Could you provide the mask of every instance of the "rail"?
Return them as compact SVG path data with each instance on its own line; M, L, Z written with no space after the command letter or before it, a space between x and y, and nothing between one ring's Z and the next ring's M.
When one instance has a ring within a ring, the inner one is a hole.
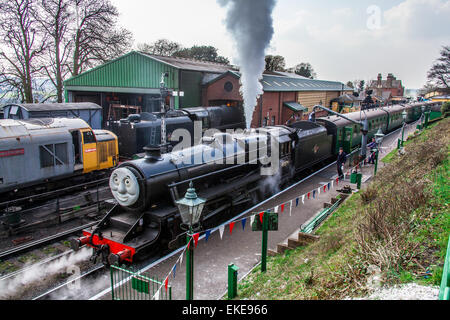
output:
M440 289L439 296L439 300L450 300L450 236L449 238L448 245L447 249L446 258L445 258L443 271Z

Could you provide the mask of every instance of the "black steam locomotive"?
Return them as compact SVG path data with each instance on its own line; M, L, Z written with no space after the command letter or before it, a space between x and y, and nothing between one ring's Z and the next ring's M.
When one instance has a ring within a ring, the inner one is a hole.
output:
M191 181L200 197L206 199L200 222L203 229L208 229L246 209L274 192L272 188L287 182L302 170L335 156L340 146L350 150L359 147L356 138L362 128L347 120L334 116L319 119L315 122L298 122L289 127L285 126L268 127L254 131L233 134L217 133L209 137L203 137L201 143L193 147L162 155L158 148L148 148L144 158L121 164L110 176L110 187L117 203L98 225L84 231L82 238L71 240L72 248L76 250L83 244L95 248L95 256L101 256L104 263L131 263L152 254L173 246L182 232L180 214L174 202L183 197ZM369 122L368 139L380 129L385 133L393 131L403 123L399 119L405 110L408 115L406 122L413 122L421 117L421 106L432 107L429 103L409 105L401 105L383 108L371 111L346 114L347 119L360 119L364 117Z
M240 108L224 106L215 106L211 107L204 107L186 108L179 110L171 110L165 113L166 131L171 148L180 142L176 139L172 139L173 132L178 129L186 129L190 134L192 140L186 143L193 146L195 137L200 139L205 131L212 128L222 131L229 129L244 129L246 125L243 110ZM108 129L117 135L119 139L119 155L126 158L141 157L145 147L149 145L157 145L161 144L161 123L162 121L160 113L144 113L138 114L132 114L128 118L117 121L111 122ZM196 128L196 122L201 124L200 128Z

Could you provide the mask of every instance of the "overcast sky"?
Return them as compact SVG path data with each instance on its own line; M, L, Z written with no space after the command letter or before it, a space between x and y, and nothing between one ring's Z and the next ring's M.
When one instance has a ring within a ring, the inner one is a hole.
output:
M408 88L413 89L420 88L425 84L427 71L438 56L442 45L450 45L450 0L317 0L313 1L301 0L278 0L273 15L275 32L267 54L284 55L288 68L302 62L310 62L318 75L318 79L345 81L359 79L375 79L380 71L386 79L387 73L393 73ZM139 43L151 43L162 38L177 42L186 47L194 45L211 45L219 49L219 54L227 57L233 62L235 50L232 39L226 30L224 22L226 10L218 5L215 0L111 0L117 7L120 13L120 24L134 33L135 45ZM259 0L246 0L254 1L256 6Z

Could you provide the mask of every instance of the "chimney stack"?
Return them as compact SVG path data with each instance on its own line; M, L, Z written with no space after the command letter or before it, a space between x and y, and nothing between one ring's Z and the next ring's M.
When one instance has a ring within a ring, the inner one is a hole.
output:
M387 79L387 87L391 88L392 86L393 80L395 80L395 79L392 73L389 73Z
M380 73L379 72L377 82L377 86L380 87L382 83L382 74Z

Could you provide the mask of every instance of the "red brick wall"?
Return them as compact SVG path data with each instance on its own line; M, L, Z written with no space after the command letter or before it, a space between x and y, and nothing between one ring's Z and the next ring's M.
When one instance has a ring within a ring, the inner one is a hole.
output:
M209 106L209 101L216 100L225 100L242 101L243 99L239 91L240 86L239 79L231 75L228 75L223 78L211 84L203 89L202 96L202 102L204 106ZM227 92L224 88L225 83L229 81L233 84L233 89L231 92Z
M260 99L253 113L252 127L258 127L264 125L264 118L268 117L268 125L272 125L272 118L275 117L275 125L280 125L285 124L290 119L294 112L288 108L283 106L284 102L295 102L297 94L296 92L265 92L262 97L262 117L261 112Z

